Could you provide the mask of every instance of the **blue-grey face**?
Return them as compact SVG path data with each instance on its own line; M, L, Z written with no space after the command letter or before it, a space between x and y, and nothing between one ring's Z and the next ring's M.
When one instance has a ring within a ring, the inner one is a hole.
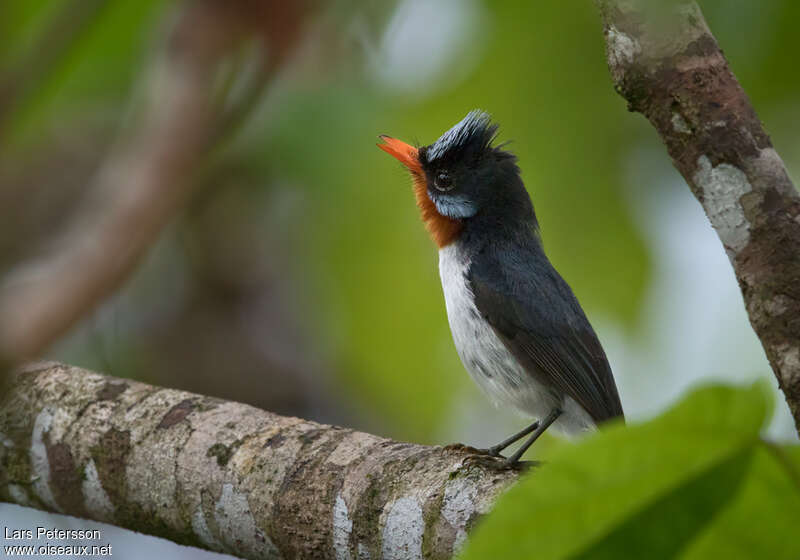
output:
M440 137L435 143L420 149L419 154L421 164L426 174L428 189L428 195L441 215L458 219L470 218L476 214L489 195L497 163L497 154L490 145L498 128L491 123L489 115L482 111L474 110Z

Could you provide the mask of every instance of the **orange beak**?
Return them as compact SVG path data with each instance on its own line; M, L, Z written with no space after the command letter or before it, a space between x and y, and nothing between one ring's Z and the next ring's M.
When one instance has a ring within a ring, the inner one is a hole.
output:
M418 156L418 149L400 140L384 135L380 135L379 137L383 143L376 144L378 147L398 160L413 173L422 175L422 168Z

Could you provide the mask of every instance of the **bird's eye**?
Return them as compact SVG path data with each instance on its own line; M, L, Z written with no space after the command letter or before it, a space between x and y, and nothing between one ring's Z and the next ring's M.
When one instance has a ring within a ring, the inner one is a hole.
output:
M448 191L453 188L452 181L450 174L444 171L438 173L434 181L434 185L437 190L442 191Z

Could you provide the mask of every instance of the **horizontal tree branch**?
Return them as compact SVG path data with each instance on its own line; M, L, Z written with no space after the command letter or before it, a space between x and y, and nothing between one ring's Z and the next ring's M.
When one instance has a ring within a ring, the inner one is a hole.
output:
M728 255L742 291L749 316L800 429L800 196L746 95L732 71L695 2L683 1L649 2L645 0L596 0L602 16L610 71L617 91L627 100L629 109L645 115L662 138L674 163L705 210Z
M462 446L434 447L398 442L357 431L269 413L250 406L110 377L53 362L31 364L12 377L12 389L0 402L0 500L109 523L191 545L248 558L294 558L377 559L450 558L481 515L487 512L497 496L516 479L517 473L489 468L484 461L471 461L474 452Z

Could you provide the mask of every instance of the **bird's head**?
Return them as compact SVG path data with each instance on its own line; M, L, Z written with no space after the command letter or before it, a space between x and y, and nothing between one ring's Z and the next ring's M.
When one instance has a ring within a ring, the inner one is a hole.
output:
M515 157L510 153L492 145L498 128L484 111L473 110L432 144L417 148L397 139L382 135L379 147L400 161L412 174L417 204L429 232L439 247L446 246L457 238L465 222L480 214L496 210L502 212L511 206L515 206L521 192L528 205L529 200L520 179Z

